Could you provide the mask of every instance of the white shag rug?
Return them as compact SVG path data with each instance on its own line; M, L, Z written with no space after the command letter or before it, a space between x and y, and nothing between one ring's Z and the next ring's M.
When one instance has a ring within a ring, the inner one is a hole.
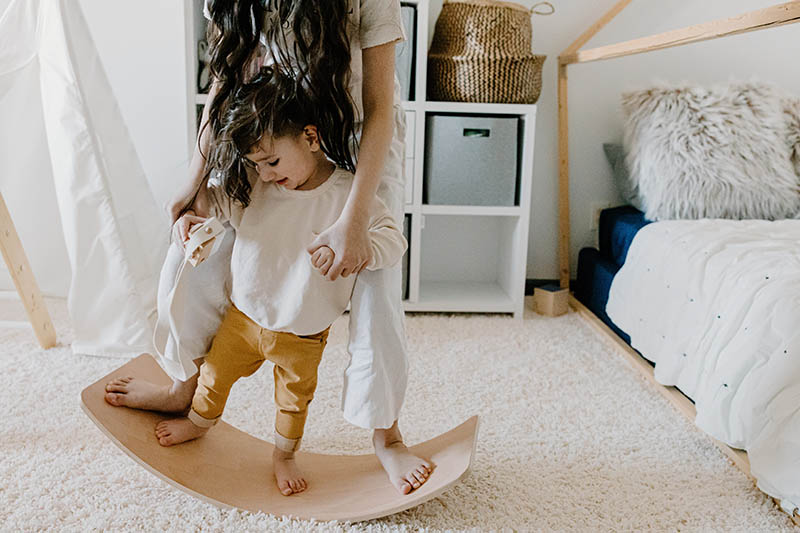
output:
M79 407L79 391L120 365L123 361L72 355L64 301L47 301L59 334L59 347L46 351L40 350L30 330L0 329L0 402L4 412L0 435L0 531L411 531L465 530L566 531L796 531L789 520L701 433L646 383L576 313L553 319L529 313L520 321L504 316L464 315L409 315L407 322L412 372L400 425L409 444L429 439L477 413L481 417L477 453L471 473L460 484L424 505L383 519L358 524L305 522L260 514L221 510L180 492L145 471L100 433ZM363 453L371 451L369 432L348 425L339 413L339 397L345 364L346 319L336 322L320 371L319 388L310 412L303 448L323 453ZM237 384L225 414L226 421L261 438L271 438L273 419L271 372L266 368Z

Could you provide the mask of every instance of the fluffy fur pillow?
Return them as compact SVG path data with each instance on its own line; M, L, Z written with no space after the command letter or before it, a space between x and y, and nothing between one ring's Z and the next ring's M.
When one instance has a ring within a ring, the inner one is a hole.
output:
M716 218L749 219L779 219L793 217L800 212L800 101L766 85L754 83L735 83L730 85L708 88L687 86L675 87L659 87L623 94L622 105L625 116L625 144L632 181L637 186L644 205L646 217L650 220Z

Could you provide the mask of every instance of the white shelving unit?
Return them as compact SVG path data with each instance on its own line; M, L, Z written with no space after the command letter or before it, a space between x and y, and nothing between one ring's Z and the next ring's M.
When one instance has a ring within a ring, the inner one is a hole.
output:
M409 243L408 296L404 303L406 311L509 313L521 319L524 309L524 295L532 183L536 105L426 101L428 45L433 24L428 0L402 0L402 4L415 5L417 10L416 24L414 100L402 102L407 121L406 176L407 183L405 213L411 218ZM445 114L520 118L521 124L517 173L518 201L514 206L427 205L423 201L426 135L426 118L433 114ZM194 81L197 77L196 41L202 34L205 24L202 13L203 0L186 0L191 3L192 21L186 28L192 30L187 53ZM203 106L206 96L196 92L196 82L191 84L189 99L193 106ZM196 112L190 116L195 122Z
M190 138L196 140L198 124L198 114L206 103L207 95L198 91L198 71L199 67L198 54L198 42L206 37L207 22L203 14L204 0L183 0L186 17L185 32L187 37L186 50L188 81L188 96L187 100L189 107L189 118ZM191 149L195 148L193 143Z

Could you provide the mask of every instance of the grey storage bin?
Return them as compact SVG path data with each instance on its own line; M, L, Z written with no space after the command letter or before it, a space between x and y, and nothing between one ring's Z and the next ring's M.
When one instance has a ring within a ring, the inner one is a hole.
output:
M425 170L424 175L423 202L427 204L446 205L502 206L517 206L518 150L520 119L515 117L428 115L426 119Z

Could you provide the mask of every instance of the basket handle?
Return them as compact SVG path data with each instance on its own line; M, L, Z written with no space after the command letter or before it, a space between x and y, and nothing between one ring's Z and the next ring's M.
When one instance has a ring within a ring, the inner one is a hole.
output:
M529 10L531 15L552 15L555 11L554 6L549 2L545 1L541 1L533 5ZM549 7L549 11L536 11L539 6Z
M509 2L505 2L501 0L443 0L442 4L458 3L482 5L496 5L500 6L504 5L518 9L526 10L525 6L518 4ZM531 15L552 15L555 11L554 7L550 2L542 1L533 5L531 8L527 9ZM550 11L536 11L539 6L549 7Z

